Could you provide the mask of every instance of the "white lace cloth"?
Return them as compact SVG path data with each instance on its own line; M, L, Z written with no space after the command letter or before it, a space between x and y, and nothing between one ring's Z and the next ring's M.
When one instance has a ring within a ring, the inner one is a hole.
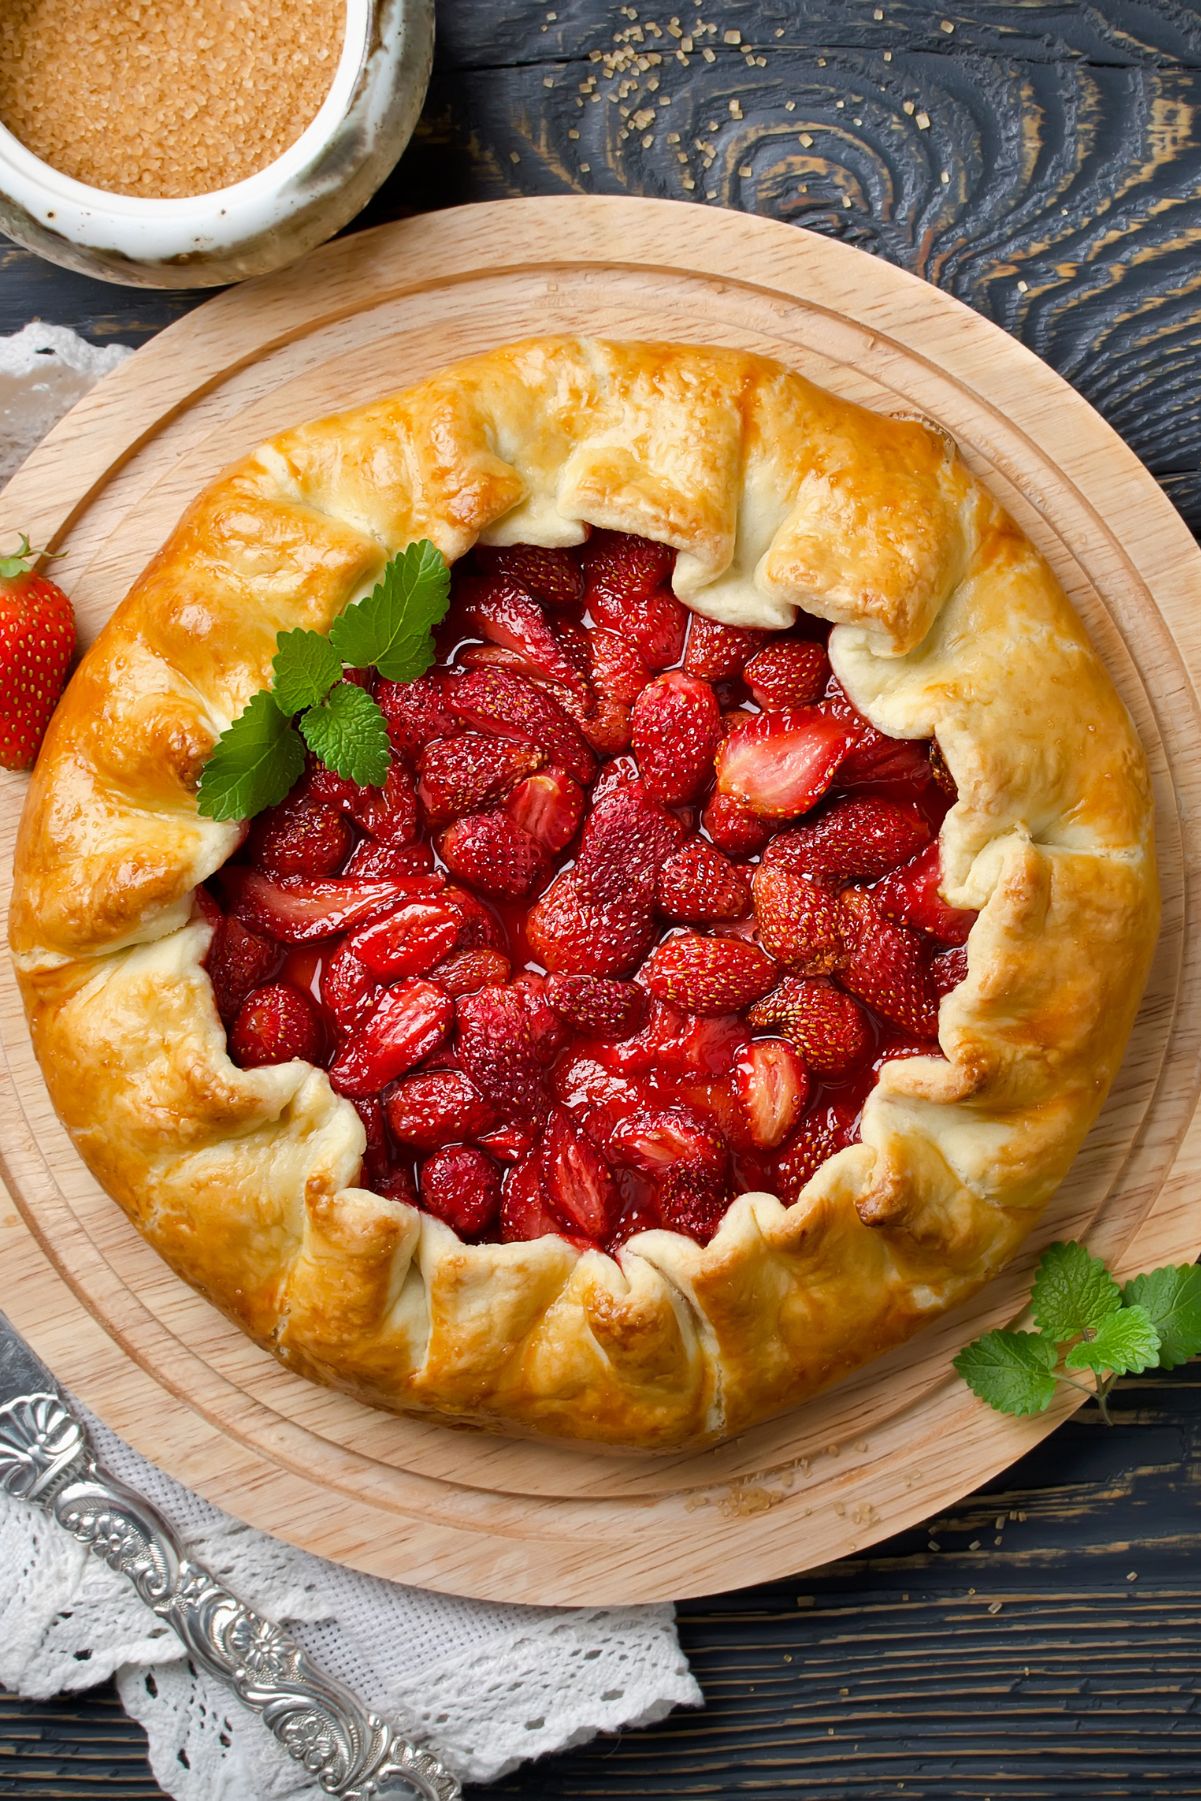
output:
M157 1504L193 1550L243 1599L291 1625L306 1647L365 1701L434 1749L465 1781L491 1781L524 1760L580 1743L600 1731L653 1722L678 1705L699 1705L702 1696L680 1650L671 1607L555 1610L467 1602L366 1577L287 1546L232 1520L160 1472L97 1422L89 1420L96 1449L110 1470ZM33 1506L0 1496L0 1683L32 1698L85 1688L115 1674L125 1709L146 1728L154 1776L175 1801L317 1801L321 1794L257 1719L210 1679L192 1672L174 1636L138 1600L132 1588ZM63 411L127 353L116 347L97 349L64 328L35 323L0 343L0 479L9 472Z

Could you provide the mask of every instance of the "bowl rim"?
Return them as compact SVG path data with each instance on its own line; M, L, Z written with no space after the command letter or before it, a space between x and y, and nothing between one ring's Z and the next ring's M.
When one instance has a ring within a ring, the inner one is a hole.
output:
M110 240L114 227L153 233L183 227L190 233L220 218L223 238L240 236L239 221L244 220L246 229L261 229L263 210L270 212L333 137L352 106L371 47L371 29L377 9L376 0L343 0L345 20L339 60L321 105L301 134L268 164L244 178L223 187L175 197L143 197L101 188L67 175L29 149L7 126L0 122L0 189L34 218L67 239L84 244L98 243L96 228Z

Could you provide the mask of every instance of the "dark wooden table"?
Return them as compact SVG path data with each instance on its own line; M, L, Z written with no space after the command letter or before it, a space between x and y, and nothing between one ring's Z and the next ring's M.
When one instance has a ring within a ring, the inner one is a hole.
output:
M463 201L571 191L643 193L738 207L839 236L930 278L1018 336L1073 382L1130 442L1195 528L1201 525L1201 3L1178 0L971 0L961 6L914 0L727 0L705 12L588 0L440 0L438 67L417 139L361 223ZM745 1795L1011 1801L1201 1796L1201 1520L1201 1376L1188 1370L1122 1384L1111 1429L1086 1412L990 1489L925 1528L814 1575L684 1606L680 1633L707 1695L707 1711L593 1745L514 1775L491 1792L531 1800ZM0 1796L122 1800L159 1797L138 1731L106 1688L42 1705L0 1699ZM74 277L0 244L0 332L36 316L70 324L98 340L140 343L203 296L141 294Z

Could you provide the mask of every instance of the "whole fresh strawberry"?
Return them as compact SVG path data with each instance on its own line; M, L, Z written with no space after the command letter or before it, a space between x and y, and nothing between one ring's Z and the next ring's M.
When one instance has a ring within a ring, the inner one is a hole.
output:
M0 766L16 770L31 767L62 689L76 643L74 614L66 594L51 579L35 571L42 551L31 549L28 537L22 534L17 552L0 559Z

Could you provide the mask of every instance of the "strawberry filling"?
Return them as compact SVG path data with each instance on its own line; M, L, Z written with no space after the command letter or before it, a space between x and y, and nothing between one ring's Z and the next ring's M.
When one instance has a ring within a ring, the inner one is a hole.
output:
M806 615L783 634L728 627L688 613L670 591L674 552L645 540L597 530L580 549L481 548L457 565L436 667L412 684L373 679L394 752L386 784L364 790L313 763L285 800L254 821L239 850L199 898L213 932L206 962L233 1058L247 1068L299 1057L322 1066L364 1120L364 1183L447 1221L464 1239L515 1241L556 1233L581 1246L618 1250L634 1232L663 1226L707 1243L737 1193L766 1188L791 1202L823 1161L856 1140L864 1101L886 1060L937 1053L938 1003L964 977L972 916L941 897L937 833L955 790L935 743L890 739L859 715L829 669L825 626Z

